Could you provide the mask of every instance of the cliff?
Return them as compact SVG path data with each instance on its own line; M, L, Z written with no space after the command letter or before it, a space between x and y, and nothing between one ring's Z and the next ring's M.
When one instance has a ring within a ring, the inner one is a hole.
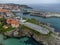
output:
M23 36L27 36L32 38L37 41L37 42L41 44L41 43L45 45L55 45L56 41L55 43L56 39L55 38L51 36L51 34L46 35L40 34L37 32L32 30L25 27L21 27L23 28L19 27L18 29L10 31L4 33L5 36L12 37L19 38Z

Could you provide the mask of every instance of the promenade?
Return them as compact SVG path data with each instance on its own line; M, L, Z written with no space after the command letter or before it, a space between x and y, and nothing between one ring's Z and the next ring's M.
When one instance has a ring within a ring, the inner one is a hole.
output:
M39 32L42 34L48 34L49 32L49 30L38 25L27 22L24 22L26 23L22 23L26 26Z

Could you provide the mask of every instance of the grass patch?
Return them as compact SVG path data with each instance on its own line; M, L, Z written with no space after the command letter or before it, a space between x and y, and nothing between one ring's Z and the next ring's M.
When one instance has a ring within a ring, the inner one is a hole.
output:
M27 22L28 22L39 25L39 21L35 20L37 19L31 18L33 19L28 19Z
M48 27L48 26L42 23L41 23L35 19L33 17L32 19L28 19L27 22L29 22L40 26L49 30L51 29L49 28Z
M10 31L16 29L11 27L13 26L10 26L6 29L2 27L4 26L0 27L0 31L5 32Z
M29 19L25 22L29 22L40 26L49 30L50 30L47 26L46 28L47 25L41 23L37 20L33 18L31 19ZM51 31L47 34L42 34L39 32L30 28L23 25L23 28L27 29L34 33L38 35L42 35L47 37L51 36L52 32ZM26 19L25 17L24 19Z
M9 31L14 29L16 28L12 28L11 24L7 29L3 28L4 25L6 25L6 20L7 19L3 18L1 19L0 20L0 31L3 32Z
M50 37L52 33L52 32L47 33L49 34L42 34L39 32L30 28L26 26L22 25L22 29L23 27L26 31L26 29L31 31L33 33L39 36L42 35L43 36Z

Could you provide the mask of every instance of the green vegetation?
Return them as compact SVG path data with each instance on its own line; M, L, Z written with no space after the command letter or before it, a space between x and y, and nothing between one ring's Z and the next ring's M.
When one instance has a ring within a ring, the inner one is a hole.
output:
M27 18L23 17L24 20L27 20Z
M22 24L22 28L25 30L28 30L37 35L40 36L50 37L52 33L52 32L47 33L49 34L42 34L39 32L30 28L23 25Z
M53 43L54 38L51 34L54 34L51 32L49 32L49 34L42 34L37 31L34 30L30 28L23 25L20 26L23 28L23 32L32 32L36 37L38 40L38 36L40 40L43 40L47 42L51 42L52 41Z
M10 26L6 29L2 27L1 26L0 31L4 32L14 30L16 28L13 28Z
M37 19L31 18L33 19L28 19L27 22L28 22L39 25L39 21L35 20Z
M39 21L33 18L29 19L28 19L24 17L23 18L24 20L28 20L25 22L29 22L35 24L39 24Z
M29 22L40 26L49 30L51 30L47 27L48 26L44 24L39 22L39 21L33 18L29 19L25 18L22 19L28 20L25 22Z
M14 29L16 29L11 27L13 26L9 25L7 29L3 28L4 25L8 25L6 23L6 19L2 18L1 20L0 18L0 31L4 32L9 31Z

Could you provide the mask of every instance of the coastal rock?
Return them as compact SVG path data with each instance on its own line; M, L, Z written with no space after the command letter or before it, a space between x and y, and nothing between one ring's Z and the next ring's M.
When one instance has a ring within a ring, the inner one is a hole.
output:
M57 45L55 44L59 45L60 43L60 41L56 39L56 38L51 36L49 37L44 36L40 35L38 35L35 33L29 30L26 30L22 29L24 30L17 29L15 30L14 30L7 32L4 33L5 35L10 37L14 37L18 38L19 36L19 38L23 36L27 36L32 38L38 42L39 43L41 43L45 45Z

